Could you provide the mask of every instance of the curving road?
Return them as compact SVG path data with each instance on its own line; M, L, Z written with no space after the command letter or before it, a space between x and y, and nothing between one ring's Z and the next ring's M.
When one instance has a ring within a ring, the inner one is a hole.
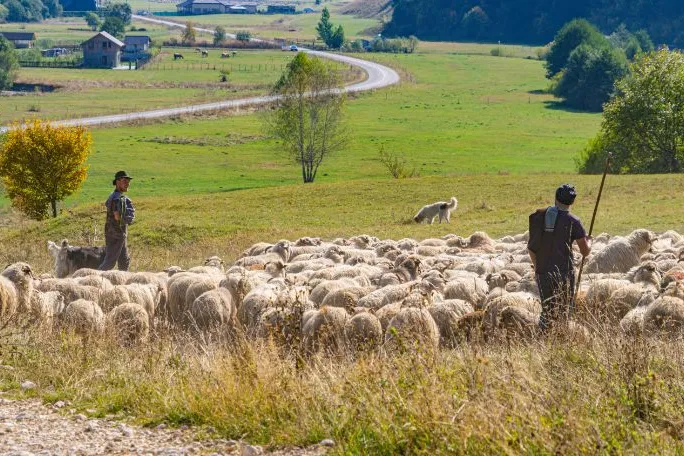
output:
M58 121L53 124L69 126L81 125L88 126L124 122L145 119L155 119L202 112L266 104L276 100L278 96L260 96L172 108L167 108L148 111L141 111L122 114L100 116ZM341 89L344 92L356 92L372 90L396 84L400 81L399 75L392 69L377 63L343 55L300 48L301 51L320 57L341 62L361 68L367 75L366 79L360 82L352 84ZM171 27L185 28L184 24L143 16L134 15L134 19L165 25ZM196 31L213 34L213 30L197 28ZM0 127L0 133L7 131L7 127Z

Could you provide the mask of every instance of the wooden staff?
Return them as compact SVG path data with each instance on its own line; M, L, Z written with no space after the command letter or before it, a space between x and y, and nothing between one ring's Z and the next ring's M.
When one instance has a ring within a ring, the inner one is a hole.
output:
M589 231L588 236L591 237L593 230L598 207L601 197L607 173L608 173L610 162L612 158L612 153L608 153L606 161L605 167L596 201L592 217ZM575 292L575 296L577 296L579 292L583 268L585 261L586 257L583 255L579 270L577 280Z

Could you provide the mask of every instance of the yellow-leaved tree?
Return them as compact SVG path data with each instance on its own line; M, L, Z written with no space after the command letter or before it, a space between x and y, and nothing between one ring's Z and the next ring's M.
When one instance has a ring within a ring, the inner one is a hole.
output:
M6 191L14 206L30 217L39 220L47 218L51 208L53 218L57 216L57 202L72 194L80 188L87 175L87 167L85 163L91 151L92 137L83 126L70 127L53 125L39 120L35 120L24 125L15 124L6 134L0 148L0 172Z

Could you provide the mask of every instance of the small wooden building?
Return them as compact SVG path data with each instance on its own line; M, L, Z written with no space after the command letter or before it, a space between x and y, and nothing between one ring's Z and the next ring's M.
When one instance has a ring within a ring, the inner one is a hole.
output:
M2 36L12 43L16 49L26 48L32 48L33 44L36 39L35 33L31 32L0 32L1 37Z
M94 36L81 44L83 51L83 67L90 68L113 68L118 67L121 63L121 53L124 43L108 33L103 31Z

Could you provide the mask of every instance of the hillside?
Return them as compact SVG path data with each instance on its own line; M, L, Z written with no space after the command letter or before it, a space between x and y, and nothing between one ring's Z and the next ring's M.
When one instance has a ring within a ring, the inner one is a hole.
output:
M425 40L473 40L546 43L552 40L555 33L566 22L577 17L585 17L595 24L605 33L610 33L623 22L630 30L646 29L655 42L678 46L684 45L684 4L678 0L649 0L633 2L627 0L603 1L580 0L575 2L538 0L473 0L462 2L449 2L441 0L394 0L394 15L385 30L385 34L405 36L414 35Z

